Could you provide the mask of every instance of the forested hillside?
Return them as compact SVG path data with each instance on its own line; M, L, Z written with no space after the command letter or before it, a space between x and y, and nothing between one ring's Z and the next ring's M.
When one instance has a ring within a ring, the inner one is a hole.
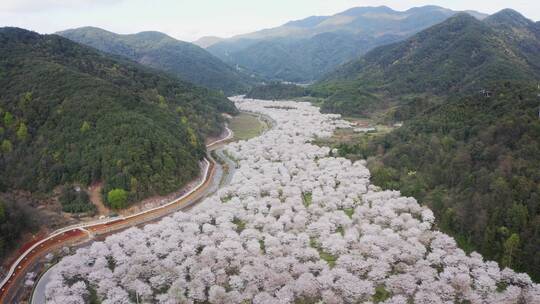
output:
M190 43L177 40L160 32L145 32L129 35L120 35L97 28L91 27L85 27L58 32L58 34L76 42L87 45L108 53L124 56L145 65L168 72L194 84L222 91L226 94L246 92L252 80L248 76L241 73L200 47Z
M208 50L226 62L243 67L258 74L267 79L296 82L311 82L318 79L338 66L361 55L378 46L402 40L426 28L443 21L458 12L436 6L427 6L412 8L406 11L397 11L385 6L377 7L356 7L331 16L313 16L300 20L292 21L278 27L263 30L222 40L209 46ZM484 14L473 12L467 12L480 19L485 18Z
M532 80L540 78L540 31L538 25L511 10L504 10L482 21L476 19L466 14L460 14L415 35L405 41L377 48L356 61L347 64L330 74L313 88L318 95L327 99L323 108L329 111L347 113L367 114L377 109L386 108L391 104L410 106L411 104L433 100L453 94L470 93L484 89L494 82L504 80Z
M540 80L540 33L538 25L512 10L504 10L481 21L464 14L457 15L404 41L375 49L360 59L343 66L310 89L312 94L324 98L323 107L326 111L371 116L375 113L385 113L389 121L406 121L403 127L374 139L345 143L340 146L342 155L369 157L373 183L387 189L398 189L428 205L435 212L440 228L456 237L463 248L480 252L489 259L494 259L502 264L531 274L536 280L540 280L540 247L538 229L540 222L540 153L540 90L537 85Z
M264 100L284 100L296 97L300 97L304 96L308 94L308 90L303 87L293 84L281 83L277 82L273 82L268 84L260 85L253 87L246 95L247 98L261 99Z
M342 154L372 157L369 163L374 183L386 189L400 189L404 195L413 196L433 210L437 218L439 227L444 231L452 234L465 249L479 251L487 258L521 271L525 271L540 281L540 184L540 89L535 85L502 83L489 88L493 94L489 97L479 94L451 99L442 105L430 109L406 123L402 128L369 142L341 145Z
M221 94L194 86L126 60L114 59L89 47L83 46L56 35L43 35L17 28L0 28L0 35L0 186L0 192L26 190L35 193L49 193L55 186L77 182L84 185L103 180L105 194L114 189L122 194L112 207L121 209L127 202L154 194L164 194L179 188L199 174L199 162L205 153L204 136L220 134L222 127L221 112L237 113L235 106ZM15 232L3 223L15 220L13 203L0 204L0 243L5 242L10 245Z

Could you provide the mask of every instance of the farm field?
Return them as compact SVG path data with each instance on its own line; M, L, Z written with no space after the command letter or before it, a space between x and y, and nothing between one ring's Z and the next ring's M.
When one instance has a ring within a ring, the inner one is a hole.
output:
M247 140L257 136L264 132L268 127L267 123L258 117L252 114L245 113L241 113L231 119L229 126L234 134L234 139L239 140Z

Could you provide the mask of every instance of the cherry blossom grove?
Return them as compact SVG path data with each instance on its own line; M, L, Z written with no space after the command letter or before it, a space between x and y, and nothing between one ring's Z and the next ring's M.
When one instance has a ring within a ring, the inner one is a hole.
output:
M525 274L516 273L510 269L500 269L497 263L485 260L477 253L465 254L451 237L434 229L434 216L430 210L419 205L414 198L404 197L397 191L381 191L369 183L370 174L363 161L352 162L343 158L335 158L328 147L320 147L310 143L314 138L330 136L336 128L350 127L339 115L321 114L317 108L307 103L251 100L235 97L234 101L241 110L264 114L274 120L274 127L259 137L226 145L226 152L238 165L231 182L188 213L179 212L156 223L140 228L132 228L80 249L73 255L66 257L56 266L47 290L47 301L51 303L83 303L91 297L97 297L103 303L329 303L376 303L395 304L418 303L540 303L540 287Z

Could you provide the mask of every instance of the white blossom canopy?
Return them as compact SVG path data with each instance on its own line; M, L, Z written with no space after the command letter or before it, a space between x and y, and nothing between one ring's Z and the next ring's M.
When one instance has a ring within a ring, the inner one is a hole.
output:
M283 101L275 102L243 99L237 96L234 100L240 110L264 114L275 121L275 128L256 138L227 145L226 152L240 164L231 182L188 214L180 212L141 229L135 228L110 236L103 242L96 242L61 260L47 288L47 300L51 303L84 303L94 294L104 303L293 303L383 303L387 304L430 303L540 303L540 286L533 283L527 275L500 268L495 262L486 261L477 253L465 254L452 238L433 229L434 217L430 210L419 205L414 198L402 197L398 191L380 191L369 183L370 174L363 161L353 162L343 158L329 157L330 149L309 144L314 138L330 136L336 128L351 127L337 115L321 114L317 108L307 103Z

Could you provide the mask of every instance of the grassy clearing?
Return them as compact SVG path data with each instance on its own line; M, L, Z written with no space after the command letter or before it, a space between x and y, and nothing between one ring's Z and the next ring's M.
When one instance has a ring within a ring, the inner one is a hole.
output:
M260 120L257 116L245 113L240 113L240 114L232 118L229 124L230 129L234 132L234 138L237 140L246 140L258 136L268 128L268 125L264 121Z
M310 240L310 247L311 247L317 250L321 259L325 261L330 266L328 267L333 268L335 265L338 257L331 254L327 252L325 252L315 238L311 237Z
M352 128L344 129L339 129L335 130L334 134L330 138L322 139L318 139L313 142L316 144L322 146L327 146L334 147L340 144L354 144L368 142L374 138L388 133L395 129L395 127L383 124L378 124L373 120L362 118L344 117L344 119L349 121L356 125ZM354 129L359 127L372 127L376 128L376 131L367 133L359 132L355 132Z
M237 233L241 233L245 228L246 224L247 223L240 219L235 217L232 222L234 224L237 226L236 231Z
M392 296L390 292L386 290L384 286L382 285L380 285L376 287L376 292L374 296L373 297L373 302L376 303L384 302Z
M342 210L344 211L344 213L350 218L352 219L353 213L354 215L355 209L353 208L346 208Z
M302 195L303 203L305 207L308 207L312 202L312 193L310 192L303 192Z

